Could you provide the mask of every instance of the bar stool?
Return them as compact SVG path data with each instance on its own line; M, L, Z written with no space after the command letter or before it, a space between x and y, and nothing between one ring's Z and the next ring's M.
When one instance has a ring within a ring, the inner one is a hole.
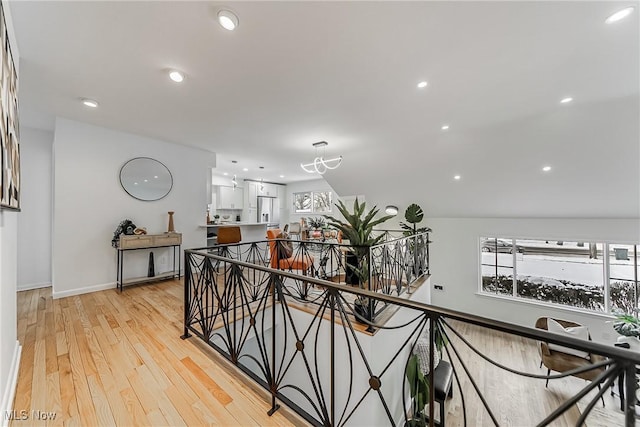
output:
M234 226L228 227L219 227L218 231L217 244L227 244L238 243L242 240L240 227Z

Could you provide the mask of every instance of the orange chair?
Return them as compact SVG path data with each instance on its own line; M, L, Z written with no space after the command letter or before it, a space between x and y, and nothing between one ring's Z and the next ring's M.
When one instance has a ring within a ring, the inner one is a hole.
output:
M281 251L278 250L278 241L276 240L281 234L280 229L269 229L267 232L267 237L269 241L270 257L270 264L271 268L285 270L302 270L304 275L313 265L314 259L312 255L300 255L302 254L293 255L287 258L279 258Z
M218 227L217 244L226 244L239 243L241 240L241 234L240 227L234 226L228 227Z

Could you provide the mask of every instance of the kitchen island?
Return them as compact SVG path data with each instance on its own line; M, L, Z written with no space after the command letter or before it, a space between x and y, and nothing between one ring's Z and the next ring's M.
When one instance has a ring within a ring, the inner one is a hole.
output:
M277 226L277 224L262 222L261 223L255 222L224 222L220 224L214 224L200 225L201 228L206 228L207 232L207 246L214 246L217 242L217 232L219 228L226 227L240 227L241 234L242 238L241 242L243 243L257 241L262 241L266 239L266 233L267 227Z

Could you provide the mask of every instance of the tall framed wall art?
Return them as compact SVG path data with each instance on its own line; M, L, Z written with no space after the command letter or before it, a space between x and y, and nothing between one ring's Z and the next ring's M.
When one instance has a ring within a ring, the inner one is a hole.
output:
M18 80L13 57L11 50L8 31L5 20L4 7L0 1L0 167L0 209L7 209L20 210L20 160L19 137L18 102L17 94L18 86Z

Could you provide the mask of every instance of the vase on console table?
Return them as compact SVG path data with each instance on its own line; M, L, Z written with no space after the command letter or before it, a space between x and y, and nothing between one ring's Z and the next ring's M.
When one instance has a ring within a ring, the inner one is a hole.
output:
M175 212L173 211L169 211L168 213L169 217L168 226L168 233L172 233L175 232L173 216Z

